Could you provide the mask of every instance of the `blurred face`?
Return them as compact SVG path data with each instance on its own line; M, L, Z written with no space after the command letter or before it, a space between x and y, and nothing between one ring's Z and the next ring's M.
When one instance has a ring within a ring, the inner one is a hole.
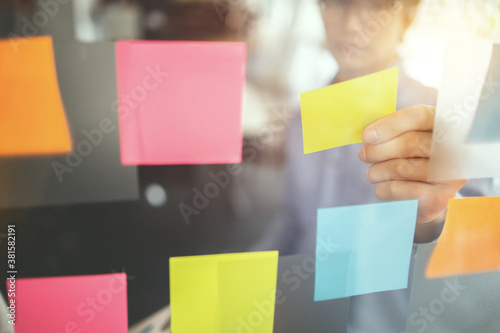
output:
M410 14L414 9L404 8L400 1L382 0L320 0L320 4L327 35L328 48L339 64L339 73L354 77L374 72L383 69L397 58L397 46L401 41L409 22L414 15Z

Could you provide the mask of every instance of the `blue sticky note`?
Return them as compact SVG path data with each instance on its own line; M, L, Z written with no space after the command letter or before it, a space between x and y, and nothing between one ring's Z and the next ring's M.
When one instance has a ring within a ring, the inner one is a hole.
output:
M468 142L477 143L500 142L500 90L499 86L500 78L500 44L494 44L490 66L485 78L482 93L479 99L476 115L469 135Z
M314 300L319 301L335 299L370 293L407 288L409 268L416 224L418 205L418 200L407 201L389 202L355 206L319 209L318 214L316 257L316 267Z

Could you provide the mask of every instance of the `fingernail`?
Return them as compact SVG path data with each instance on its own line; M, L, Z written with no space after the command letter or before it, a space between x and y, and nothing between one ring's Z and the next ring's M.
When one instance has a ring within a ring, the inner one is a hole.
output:
M368 182L370 182L369 174L369 170L368 169L365 173L365 177Z
M365 162L367 161L366 154L365 146L364 146L359 150L358 154L360 159Z
M365 132L364 139L365 139L364 142L367 143L373 144L377 142L378 136L377 131L373 129L370 129Z

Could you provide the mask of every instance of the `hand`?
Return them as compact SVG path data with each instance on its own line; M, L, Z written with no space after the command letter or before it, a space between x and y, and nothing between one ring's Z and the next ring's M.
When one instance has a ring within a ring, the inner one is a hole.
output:
M359 158L366 163L373 164L366 173L366 178L370 183L375 184L375 195L382 200L391 201L419 199L417 222L417 227L415 239L418 243L431 241L438 237L445 218L449 199L454 198L456 194L468 180L457 180L432 183L427 182L427 173L432 142L432 134L434 123L435 107L419 105L406 108L376 121L365 128L362 134L362 138L365 144L359 151Z

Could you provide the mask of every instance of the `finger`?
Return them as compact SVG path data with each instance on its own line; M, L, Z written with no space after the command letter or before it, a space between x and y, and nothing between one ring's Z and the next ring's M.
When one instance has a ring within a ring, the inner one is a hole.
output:
M380 200L389 201L412 200L417 199L431 202L435 202L434 199L438 199L436 193L436 185L426 183L410 181L393 180L391 181L381 182L376 184L375 189L375 194Z
M395 138L407 132L414 131L432 131L434 124L435 107L423 105L418 105L403 109L383 118L380 119L367 126L362 133L362 141L369 144L377 144L385 142Z
M437 184L431 184L422 182L404 181L393 180L376 184L375 189L375 194L379 199L387 201L414 200L419 200L419 221L429 221L435 218L435 215L447 208L449 199L454 197L458 191L466 182L465 180L460 180Z
M430 156L430 152L432 145L432 133L428 132L407 132L392 140L380 144L374 145L367 144L362 147L359 152L359 158L366 163L376 163L393 159L418 158L427 158Z
M394 180L404 180L426 182L428 166L429 160L424 158L413 158L409 159L396 159L378 163L372 165L366 173L366 177L369 182L373 184Z
M391 181L378 183L375 187L375 193L378 198L382 200L389 201L414 200L418 200L418 220L421 221L430 220L434 219L434 215L446 209L449 199L454 196L445 194L439 185L432 185L427 183L408 181L395 181Z

